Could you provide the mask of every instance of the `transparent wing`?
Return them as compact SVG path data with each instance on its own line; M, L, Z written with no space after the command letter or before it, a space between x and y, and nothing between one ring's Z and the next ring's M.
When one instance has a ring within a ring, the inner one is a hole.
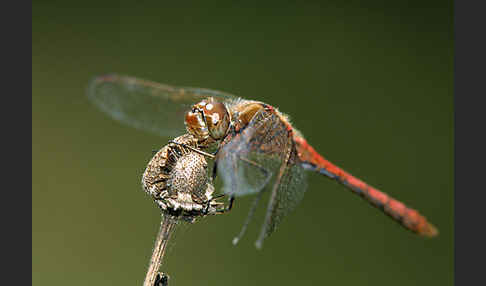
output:
M184 132L184 115L190 108L194 104L207 97L215 97L222 101L231 98L235 98L235 96L230 94L218 91L207 89L187 87L176 87L136 78L128 76L114 75L103 75L92 80L88 88L87 96L96 106L111 117L132 127L163 136L177 136Z
M283 218L293 210L301 201L307 188L306 171L298 164L291 163L285 170L283 174L277 190L275 202L271 210L272 212L269 217L268 225L264 233L265 237L274 232L276 228ZM290 158L292 162L294 159Z
M267 211L269 218L265 222L265 236L273 232L284 216L296 207L301 200L306 189L305 171L297 162L297 153L290 133L278 115L273 112L263 110L256 114L247 127L225 142L218 153L218 174L223 182L223 191L229 195L240 196L255 193L261 191L266 187L271 191L275 189L275 196L271 197Z
M284 154L282 149L276 146L284 147L285 143L283 137L278 135L278 122L273 122L270 117L265 111L258 112L247 126L240 133L229 135L225 139L218 152L218 174L221 178L223 182L223 191L227 194L237 196L252 194L259 192L273 179L284 159Z

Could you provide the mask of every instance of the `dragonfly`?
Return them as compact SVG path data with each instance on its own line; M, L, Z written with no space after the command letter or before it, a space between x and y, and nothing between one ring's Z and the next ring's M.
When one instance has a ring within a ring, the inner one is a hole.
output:
M328 160L320 154L307 142L302 133L293 126L286 115L273 106L257 100L248 100L226 92L203 88L179 87L123 75L109 74L93 79L88 90L88 97L101 110L116 120L133 127L163 136L178 136L185 130L197 139L197 147L193 147L194 151L213 150L214 157L213 178L219 176L223 182L222 193L229 196L232 204L235 197L256 194L240 233L232 240L235 245L245 232L263 194L270 192L264 221L255 244L257 248L262 248L264 239L274 232L283 219L300 203L307 188L306 181L307 171L320 174L337 182L381 211L408 230L425 237L435 237L439 230L419 212L350 174Z

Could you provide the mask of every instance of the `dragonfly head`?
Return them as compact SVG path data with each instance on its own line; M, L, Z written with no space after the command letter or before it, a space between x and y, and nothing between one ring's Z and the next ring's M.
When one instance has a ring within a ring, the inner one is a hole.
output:
M218 140L222 139L226 134L230 124L230 115L225 105L211 97L210 97L194 105L190 111L185 115L185 123L187 131L201 141L205 141L209 139Z

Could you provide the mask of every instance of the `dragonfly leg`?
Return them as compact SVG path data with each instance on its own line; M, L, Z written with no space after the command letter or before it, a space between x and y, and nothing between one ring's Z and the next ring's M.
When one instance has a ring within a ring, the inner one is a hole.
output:
M229 201L229 205L228 209L231 210L233 206L235 199L235 197L233 196L231 196Z
M209 153L201 150L197 148L190 146L187 145L183 143L176 142L172 140L168 143L176 144L184 147L190 150L200 154L204 156L211 158L209 159L214 159L215 157L215 155Z
M215 181L217 174L217 166L218 166L217 162L218 164L217 160L215 160L213 165L212 174L211 178L213 182Z
M262 184L262 189L258 191L257 196L254 200L246 219L239 233L233 240L233 244L236 245L244 234L250 222L253 217L259 202L265 190L264 185L265 187L271 177L271 172L256 162L242 156L238 156L233 161L232 159L234 171L233 174L237 174L236 170L237 168L236 163L238 159L256 168L262 172L265 178ZM234 196L230 196L229 203L228 207L220 211L220 213L224 213L230 211L232 208L235 198ZM214 163L213 168L212 178L214 181L217 175L218 160L216 159ZM231 188L236 191L237 187L235 183L236 180L232 180L232 184Z
M246 219L239 233L236 237L234 237L232 242L234 246L235 245L236 245L244 234L255 212L259 202L263 194L265 189L263 189L259 192L258 192L256 197L253 201L252 205Z
M221 198L226 196L226 194L221 194L217 195L211 199L216 199Z
M234 204L235 198L234 196L230 196L228 206L224 207L223 209L217 210L217 214L223 214L228 212L231 211Z
M215 213L212 214L223 214L228 212L231 211L232 208L234 203L235 198L236 197L232 196L229 198L229 202L228 206L226 206L220 209L216 209ZM214 197L206 202L206 206L204 210L204 213L207 214L209 213L209 207L211 206L211 202L213 202L218 199L226 196L226 194L221 194ZM219 204L220 204L220 202L216 202Z
M232 241L233 245L236 245L244 234L245 233L248 226L254 215L259 202L262 196L265 191L265 187L271 177L271 173L265 168L259 164L247 158L240 156L238 156L239 159L244 162L254 167L255 167L264 173L265 179L264 183L262 184L263 188L258 192L256 197L254 200L250 209L243 225L239 233Z

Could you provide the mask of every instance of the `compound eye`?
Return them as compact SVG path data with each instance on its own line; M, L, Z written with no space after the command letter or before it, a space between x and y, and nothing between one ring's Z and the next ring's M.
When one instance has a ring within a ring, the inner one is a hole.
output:
M192 110L186 113L185 117L185 121L186 129L189 133L193 135L199 140L205 140L210 136L208 131L207 124L206 124L202 114L201 109L197 108L193 108Z
M217 101L212 98L209 98L204 106L204 113L206 121L211 137L217 140L223 138L229 126L230 121L230 117L228 111L226 107L223 103Z

